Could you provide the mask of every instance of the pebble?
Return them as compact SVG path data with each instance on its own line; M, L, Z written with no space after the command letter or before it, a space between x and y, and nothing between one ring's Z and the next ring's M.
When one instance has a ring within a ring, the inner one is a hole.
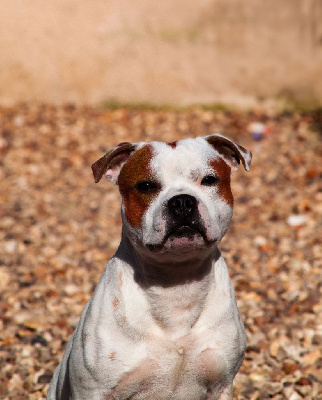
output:
M22 392L23 390L23 381L21 377L17 374L13 374L13 375L9 381L8 386L8 390L10 391L17 392Z
M280 382L268 382L264 384L261 389L261 394L262 398L269 398L277 394L282 392L283 388L283 384Z
M30 357L32 352L30 348L26 346L22 349L21 356L24 358Z
M269 352L272 357L276 358L277 355L279 351L280 347L280 341L278 340L274 340L276 341L271 342L269 346Z
M17 251L18 247L18 242L14 240L11 240L4 243L4 250L8 253L15 253Z
M0 269L0 287L6 287L8 284L11 278L10 273L3 269Z
M67 284L63 289L66 294L68 295L72 295L76 294L79 290L79 287L75 286L77 285L71 284Z
M252 372L249 376L249 378L253 381L258 382L262 382L266 381L266 379L265 375L254 372Z
M265 237L261 236L256 236L254 240L254 244L257 246L265 246L267 243L267 239Z
M303 359L304 363L311 365L316 363L320 358L321 360L321 350L320 352L319 348L308 353Z
M11 217L4 217L0 219L0 227L5 229L10 227L14 225L15 223L15 219Z
M308 216L306 215L290 215L287 220L288 225L289 225L292 227L298 227L304 224L308 221Z
M297 393L296 392L292 392L288 398L290 400L302 400L302 396L301 396Z

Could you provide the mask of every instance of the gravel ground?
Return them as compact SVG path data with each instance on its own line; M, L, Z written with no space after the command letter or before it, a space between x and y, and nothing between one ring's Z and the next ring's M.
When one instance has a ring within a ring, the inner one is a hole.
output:
M156 140L172 141L180 138L220 132L236 140L253 152L253 164L249 174L241 169L233 176L233 190L236 200L233 222L220 247L230 271L248 338L246 358L235 380L234 399L322 399L322 366L321 241L322 192L319 188L321 169L321 147L318 136L322 125L322 114L265 114L258 111L243 113L193 109L188 111L110 110L84 107L21 104L11 107L0 107L0 217L0 399L44 399L53 372L62 356L66 344L108 260L113 254L119 242L120 232L120 197L116 187L105 181L95 186L90 167L104 152L123 141ZM260 141L253 141L249 131L249 124L255 121L264 121L268 134Z

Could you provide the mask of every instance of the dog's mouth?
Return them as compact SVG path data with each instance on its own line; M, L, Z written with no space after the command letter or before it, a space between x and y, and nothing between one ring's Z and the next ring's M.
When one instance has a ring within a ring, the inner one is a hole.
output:
M199 226L182 225L184 226L172 227L165 236L164 241L164 242L170 239L182 238L186 238L190 241L194 240L195 236L197 235L202 237L206 240L205 235L202 229L201 230Z
M152 251L156 252L161 251L167 249L167 250L185 248L197 247L204 246L210 244L208 239L204 227L199 223L195 223L194 220L191 224L177 225L173 225L167 228L167 232L164 237L161 243L157 244L148 244L147 247Z

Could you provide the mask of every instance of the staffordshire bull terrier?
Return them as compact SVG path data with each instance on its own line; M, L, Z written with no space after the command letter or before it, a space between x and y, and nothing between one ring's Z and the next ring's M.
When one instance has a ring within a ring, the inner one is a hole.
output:
M233 380L243 361L245 349L245 334L225 262L217 247L228 228L233 212L233 197L230 186L231 171L236 170L240 162L248 172L252 153L222 135L213 135L167 143L160 142L121 143L92 165L95 182L99 182L103 175L118 186L122 197L121 211L123 224L121 243L113 258L109 261L92 297L85 307L78 325L55 372L48 391L47 400L127 400L167 400L232 399L232 386Z

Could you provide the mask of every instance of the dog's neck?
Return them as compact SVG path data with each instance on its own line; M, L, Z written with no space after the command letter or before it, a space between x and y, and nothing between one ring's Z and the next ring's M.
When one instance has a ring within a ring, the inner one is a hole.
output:
M192 249L189 254L187 251L177 252L177 254L163 253L154 253L147 249L142 249L142 246L133 246L123 229L121 242L116 254L116 256L130 265L133 269L136 282L145 289L155 286L164 288L189 284L202 281L210 274L214 260L216 260L220 257L220 253L217 247L198 249Z
M203 309L213 277L213 269L214 261L219 258L220 253L217 248L211 249L192 258L187 261L158 262L158 259L164 260L164 257L146 257L145 253L143 258L139 251L135 250L125 234L123 234L121 243L116 255L133 268L134 276L135 281L145 290L150 307L150 312L160 327L175 337L182 336L191 329Z

